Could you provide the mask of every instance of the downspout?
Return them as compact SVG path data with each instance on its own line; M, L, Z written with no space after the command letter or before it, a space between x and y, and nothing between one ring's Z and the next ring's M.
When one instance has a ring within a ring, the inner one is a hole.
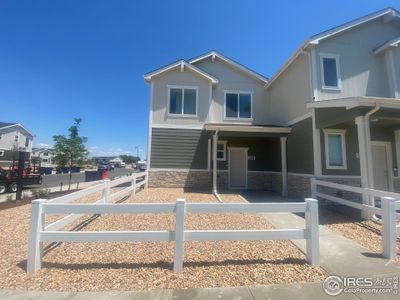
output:
M217 150L218 134L218 130L216 130L213 136L213 155L212 153L213 161L213 174L212 178L213 184L213 188L212 192L219 202L223 202L217 191Z
M376 103L374 108L367 112L364 117L365 119L366 150L367 150L367 168L368 188L373 189L374 187L373 169L372 160L372 148L371 144L370 125L370 116L380 110L380 105ZM369 199L370 205L375 206L375 197L373 196L369 196ZM371 217L375 220L379 220L378 219L374 213Z
M367 153L368 173L368 187L370 188L374 188L373 170L372 163L372 150L371 145L370 124L370 116L380 110L380 106L379 104L375 104L375 106L372 110L368 111L365 115L366 135L366 143Z

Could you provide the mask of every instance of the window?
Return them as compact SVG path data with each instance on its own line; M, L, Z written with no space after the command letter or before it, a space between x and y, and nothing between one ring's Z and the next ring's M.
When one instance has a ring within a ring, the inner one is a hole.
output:
M4 156L5 152L4 150L0 150L0 157Z
M29 145L29 141L30 141L28 137L26 137L25 143L25 147L28 147Z
M252 92L236 92L227 91L225 94L225 119L252 119Z
M19 141L19 136L17 135L15 135L14 141L17 142Z
M48 159L42 159L42 162L48 162Z
M321 54L321 64L322 88L325 89L329 89L340 90L341 88L341 81L339 63L339 57L338 55L328 54Z
M197 97L198 87L180 87L170 86L169 89L169 115L192 116L197 116Z
M220 161L225 161L226 159L226 141L218 141L217 146L217 160Z
M50 154L48 152L44 152L43 155L44 156L48 156Z
M346 153L345 136L346 130L336 129L324 129L325 139L325 145L326 167L328 169L347 169Z
M0 133L0 141L2 138L2 133Z

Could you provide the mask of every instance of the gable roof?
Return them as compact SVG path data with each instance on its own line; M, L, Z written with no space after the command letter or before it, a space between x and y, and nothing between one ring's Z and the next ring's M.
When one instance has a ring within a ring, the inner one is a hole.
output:
M388 21L394 18L400 18L400 13L394 8L389 7L384 9L367 15L345 23L341 25L332 28L317 34L305 40L278 70L270 80L266 87L271 85L287 68L292 62L296 60L299 55L303 54L306 49L311 45L317 45L320 41L324 39L340 33L365 23L376 19L382 17L386 17Z
M390 48L397 47L399 46L400 42L400 37L396 37L398 38L393 39L374 49L374 54L378 54Z
M309 44L318 44L320 40L330 37L344 31L381 17L387 17L389 21L394 18L400 18L400 13L393 8L389 7L378 11L345 23L341 25L337 26L315 35L309 38Z
M261 81L266 84L267 83L269 79L258 73L239 63L221 54L216 51L211 51L204 54L189 60L189 63L192 64L205 59L212 57L212 59L216 59L214 58L217 57L223 61L244 72Z
M17 127L20 127L33 138L35 136L32 133L19 123L14 123L0 122L0 130L3 129L19 126Z
M12 123L0 122L0 129L4 127L9 127L17 124L19 123Z
M176 68L180 67L182 72L183 71L185 67L189 69L210 81L214 84L218 83L218 79L217 79L213 76L183 60L178 61L161 68L155 70L151 72L146 74L143 76L146 82L150 82L151 81L153 77L172 70Z

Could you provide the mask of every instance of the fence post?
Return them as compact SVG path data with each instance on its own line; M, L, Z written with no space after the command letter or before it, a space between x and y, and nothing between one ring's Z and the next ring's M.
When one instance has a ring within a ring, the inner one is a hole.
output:
M42 259L43 243L40 236L42 231L44 230L44 220L42 208L42 204L47 201L44 199L39 199L32 201L31 210L31 215L29 231L28 244L27 270L28 273L33 273L41 268Z
M182 272L183 270L184 245L184 228L185 206L185 199L177 199L175 209L176 219L175 234L174 257L174 261L173 268L174 272Z
M396 255L396 241L397 237L396 222L396 199L388 197L383 197L381 202L382 210L382 239L383 257L390 259L393 259Z
M144 178L145 182L144 188L147 189L148 187L149 175L149 171L147 170L146 169L145 174Z
M109 179L105 179L104 181L103 179L104 187L104 188L102 192L102 196L104 203L108 203L109 199L110 192L110 188L109 183L110 185L110 181Z
M320 260L319 241L319 226L318 205L318 201L314 199L310 198L305 199L306 205L305 219L306 225L306 253L307 261L312 265L318 265Z
M134 173L132 176L131 187L132 185L132 190L130 196L132 196L130 197L135 196L136 188L136 176Z
M315 177L311 177L310 180L310 184L311 198L315 199L317 198L316 195L317 190L316 185L316 179Z

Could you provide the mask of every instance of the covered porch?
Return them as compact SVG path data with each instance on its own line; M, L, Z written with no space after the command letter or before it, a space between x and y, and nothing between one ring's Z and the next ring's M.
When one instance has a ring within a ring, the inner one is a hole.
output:
M400 100L381 98L361 97L363 98L335 99L310 103L309 107L314 109L314 138L320 157L315 156L317 163L315 172L317 176L334 176L346 180L355 182L358 177L360 187L397 192L400 192L398 165L400 161ZM339 144L344 151L337 150ZM363 201L374 201L372 199Z
M282 196L288 196L287 149L287 136L292 129L287 127L264 126L227 124L205 124L205 130L210 133L209 146L209 168L212 172L212 190L214 195L218 196L218 188L244 190L260 189L280 192Z

